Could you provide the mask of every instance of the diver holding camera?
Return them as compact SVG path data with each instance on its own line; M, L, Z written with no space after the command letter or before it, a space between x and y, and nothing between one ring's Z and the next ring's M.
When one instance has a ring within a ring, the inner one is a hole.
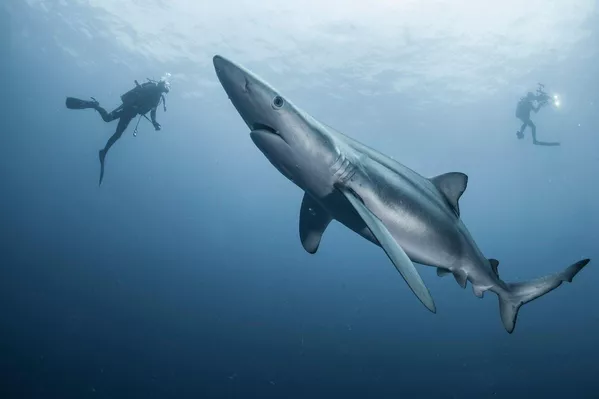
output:
M552 97L545 92L545 86L539 82L536 94L528 92L526 96L521 98L517 105L515 116L522 121L522 126L516 133L519 140L523 138L526 127L530 127L532 132L533 144L538 145L559 145L559 143L550 143L538 141L536 134L536 127L530 117L531 110L537 113L543 106L551 103L556 106L559 106L559 101L557 96ZM532 103L536 102L536 106Z

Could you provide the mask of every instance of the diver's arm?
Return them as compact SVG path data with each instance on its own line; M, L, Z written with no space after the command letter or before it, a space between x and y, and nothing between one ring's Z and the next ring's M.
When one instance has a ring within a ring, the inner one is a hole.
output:
M151 115L150 113L152 124L154 125L155 129L156 130L160 130L161 126L156 120L156 107L153 107L151 111Z

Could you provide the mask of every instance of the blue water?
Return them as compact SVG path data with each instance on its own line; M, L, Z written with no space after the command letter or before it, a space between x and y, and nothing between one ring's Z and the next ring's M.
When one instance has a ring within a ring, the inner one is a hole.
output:
M107 0L9 0L0 4L1 129L0 144L0 398L598 398L599 302L597 259L599 140L599 9L596 0L483 2L444 0L345 2L326 0L297 2L224 0L213 3L188 0L159 1ZM381 250L336 222L327 229L317 255L306 254L298 239L298 218L302 192L275 170L249 138L248 131L218 82L212 64L212 55L221 54L253 70L313 116L429 177L454 170L469 174L469 186L460 202L463 220L486 256L499 259L501 278L512 282L557 272L582 257L593 260L572 282L522 308L514 334L505 333L493 293L480 300L449 277L437 278L434 268L417 266L437 303L437 315L423 309ZM64 107L65 96L96 97L105 108L114 109L135 79L158 78L167 71L173 75L166 113L159 109L160 133L142 119L137 137L132 137L133 123L108 154L104 184L98 188L98 153L117 125L105 123L92 110L72 111ZM533 146L529 131L523 141L516 138L515 104L539 82L562 97L561 107L546 107L533 117L541 140L562 142L560 147Z

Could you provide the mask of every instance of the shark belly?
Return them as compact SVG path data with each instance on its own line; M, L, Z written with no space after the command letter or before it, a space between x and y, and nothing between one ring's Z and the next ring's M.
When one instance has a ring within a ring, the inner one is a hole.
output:
M402 247L413 262L448 269L465 266L476 261L478 251L464 233L460 219L444 204L441 198L436 197L426 190L422 182L415 181L412 177L389 172L386 168L371 160L366 160L369 172L357 172L348 184L362 199L366 206L382 221L398 244Z

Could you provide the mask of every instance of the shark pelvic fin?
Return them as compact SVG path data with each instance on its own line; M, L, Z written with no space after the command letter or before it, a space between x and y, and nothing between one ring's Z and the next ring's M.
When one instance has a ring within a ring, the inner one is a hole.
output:
M444 197L450 206L451 206L458 217L460 217L459 200L467 187L468 177L466 174L458 172L450 172L431 178L430 180Z
M443 277L450 274L452 273L448 270L441 268L437 268L437 276L439 277Z
M467 282L467 275L464 271L458 270L456 270L453 274L456 281L462 288L466 288Z
M430 294L421 277L409 257L396 241L380 219L369 210L358 195L353 190L342 187L338 187L354 208L368 227L405 281L413 292L424 305L432 312L436 313L436 307Z
M308 194L305 192L300 210L299 229L300 239L304 248L308 253L313 254L317 251L323 234L332 219L331 215L318 203Z

